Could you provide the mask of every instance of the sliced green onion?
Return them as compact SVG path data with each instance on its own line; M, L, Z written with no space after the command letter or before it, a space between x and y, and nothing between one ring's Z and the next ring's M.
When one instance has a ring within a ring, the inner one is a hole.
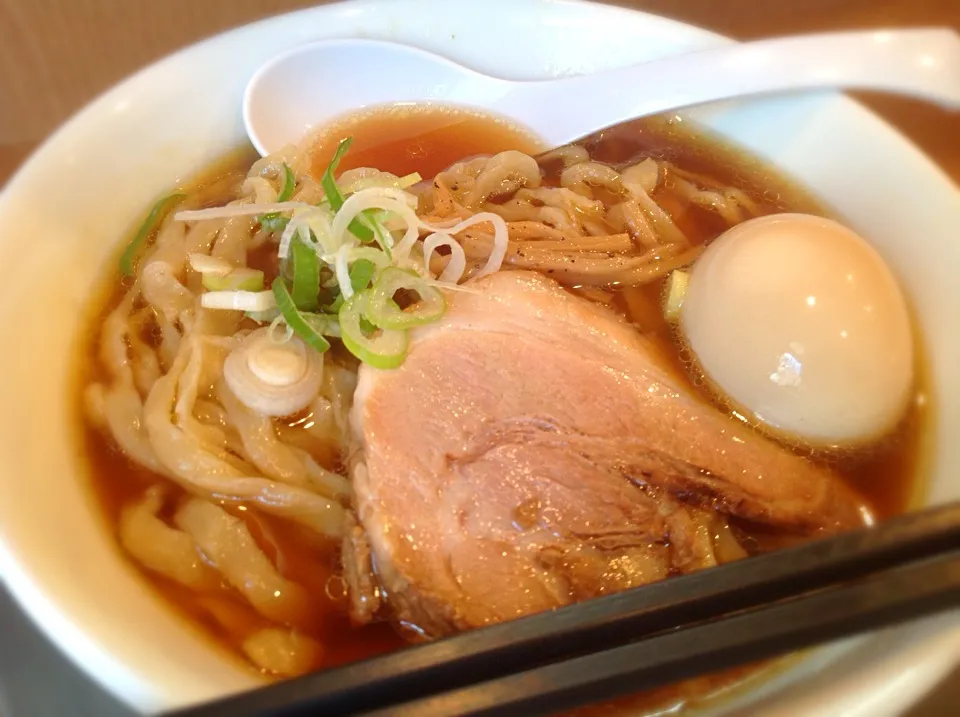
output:
M368 287L377 269L376 265L368 259L359 259L351 265L349 270L350 280L354 292L358 292L362 291Z
M293 274L292 289L292 300L299 311L315 311L319 305L319 283L320 279L319 270L319 259L314 249L298 237L295 237L291 245L292 253L292 270Z
M336 184L334 174L342 158L349 149L353 141L353 137L348 137L340 141L340 142L330 162L323 173L321 180L321 184L325 193L325 197L330 204L333 211L336 212L342 207L344 200Z
M353 262L348 270L351 286L355 293L366 289L378 268L377 264L368 259L362 258ZM336 297L323 309L328 312L337 313L343 305L345 301L341 293L337 293ZM372 248L360 248L354 251L366 251L375 252L383 257L382 253ZM334 281L332 286L337 287L338 283Z
M686 293L689 280L689 274L681 270L675 270L670 275L667 286L664 308L664 315L667 320L672 323L679 321L683 301Z
M266 214L257 217L262 229L269 232L282 232L290 219L276 212ZM292 198L296 184L296 178L291 168L286 163L282 164L284 181L280 191L277 197L276 202L280 203L288 201Z
M274 280L271 289L276 300L276 304L288 326L304 341L320 353L326 352L330 347L329 342L301 315L296 306L283 278L278 277Z
M361 316L359 324L362 332L366 335L369 335L377 331L379 329L375 325L368 320L365 316Z
M182 193L175 193L162 198L156 202L121 256L120 265L121 272L126 276L132 276L134 272L133 263L141 247L169 210L186 196Z
M349 252L348 257L351 266L361 259L367 260L374 264L377 269L382 269L392 265L391 261L384 252L376 248L368 246L353 247Z
M399 177L387 172L374 171L374 176L355 179L345 185L342 176L338 182L338 188L343 195L352 194L371 188L390 188L405 189L422 181L421 175L415 172Z
M277 197L276 202L281 203L291 199L295 190L296 180L292 169L284 163L283 166L284 182L280 192Z
M304 319L317 333L328 336L341 337L341 332L337 315L322 313L300 313Z
M344 204L344 199L335 181L334 174L342 158L348 150L353 141L353 137L347 137L340 142L333 156L322 177L321 182L326 198L335 214ZM363 242L369 242L374 240L374 234L371 228L366 226L355 218L348 226L348 230Z
M338 293L331 303L323 307L324 311L332 313L338 313L342 307L344 305L345 301L342 294Z
M391 242L388 235L385 230L382 222L377 218L371 215L370 219L374 235L374 239L380 248L386 255L388 259L392 260Z
M272 213L259 216L259 223L264 231L276 233L282 233L291 219L278 213Z
M243 267L236 269L225 275L210 273L203 273L201 280L203 287L211 291L245 291L258 292L264 289L264 275L262 271Z
M276 319L279 316L281 316L279 309L276 306L262 311L246 311L244 316L260 323L269 323Z
M403 329L436 321L443 315L446 305L443 293L422 277L410 271L389 266L381 272L370 291L370 296L365 315L373 324L383 329ZM419 300L412 306L401 309L394 300L395 293L402 290L412 292L419 296Z
M422 176L417 172L413 172L402 177L396 182L396 187L400 189L405 189L422 181Z
M345 347L362 362L379 369L391 369L400 366L406 356L408 344L408 335L406 331L386 330L373 331L369 336L364 330L361 321L365 314L371 291L367 290L356 294L343 304L339 312L341 339Z
M376 240L375 229L376 223L375 214L376 210L372 209L368 209L363 211L355 218L351 222L348 226L349 231L364 243L369 243Z

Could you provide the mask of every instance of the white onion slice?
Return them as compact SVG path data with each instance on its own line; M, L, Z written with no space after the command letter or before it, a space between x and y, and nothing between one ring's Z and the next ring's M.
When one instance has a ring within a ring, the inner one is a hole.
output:
M462 277L466 267L466 259L464 250L451 234L443 232L436 232L426 237L423 243L424 267L428 276L432 276L430 269L430 262L433 252L440 246L448 246L451 250L449 261L437 280L442 283L457 284Z
M173 218L177 221L196 221L200 220L228 218L278 212L290 211L300 208L308 208L312 205L300 202L281 202L279 203L253 204L236 204L197 210L184 210L176 213Z
M349 224L361 213L369 209L379 209L392 212L400 217L406 222L407 226L416 228L420 223L411 205L416 206L416 198L404 191L392 188L372 188L358 192L347 199L334 217L331 233L335 239L347 234Z
M240 344L231 351L224 364L223 374L226 385L243 405L258 414L276 417L297 413L315 400L321 388L323 376L323 357L294 335L282 344L271 340L271 328L261 328L246 336Z
M191 253L188 258L191 268L195 271L202 274L211 274L219 276L225 276L231 272L235 267L227 261L221 258L199 253Z
M476 278L498 271L501 267L508 247L509 236L505 220L498 215L491 212L482 212L474 215L445 230L449 235L454 235L476 224L490 223L494 226L493 248L484 267L476 274ZM423 224L424 227L431 228L427 225Z
M261 312L276 307L276 301L272 290L258 292L244 291L210 291L201 295L201 304L202 308L256 312Z
M342 295L345 300L349 300L354 294L350 277L348 260L350 251L352 247L344 243L336 253L334 262L336 278Z
M282 233L278 249L278 257L282 259L288 258L291 244L294 237L299 235L301 239L311 245L315 244L311 238L310 233L317 239L318 245L324 252L335 252L341 243L336 240L331 231L331 219L329 211L322 207L309 207L305 209L299 209L295 212Z

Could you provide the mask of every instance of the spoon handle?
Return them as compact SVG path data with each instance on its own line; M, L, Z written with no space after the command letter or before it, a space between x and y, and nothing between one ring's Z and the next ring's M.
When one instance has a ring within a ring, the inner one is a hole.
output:
M911 29L907 30L829 33L735 44L595 74L545 81L510 83L496 103L496 110L528 125L546 129L544 138L552 146L562 145L604 127L635 118L708 102L759 93L825 88L853 88L909 95L932 101L952 110L960 109L960 35L949 29ZM543 122L544 108L549 108L551 122Z

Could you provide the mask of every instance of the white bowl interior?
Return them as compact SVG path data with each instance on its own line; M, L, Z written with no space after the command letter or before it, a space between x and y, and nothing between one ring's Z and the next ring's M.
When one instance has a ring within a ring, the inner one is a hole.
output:
M519 79L543 78L629 64L725 41L698 29L622 9L550 0L362 0L290 14L220 36L166 59L110 91L61 129L10 183L0 199L0 262L13 270L0 288L0 321L8 341L0 360L0 573L21 604L67 654L117 696L145 711L174 708L249 687L257 681L170 611L118 553L107 526L97 519L86 481L78 475L77 405L72 381L84 312L120 241L157 193L245 141L239 116L245 81L264 60L296 43L332 37L368 37L412 43L492 74ZM960 284L953 275L960 262L958 190L929 161L872 115L842 96L826 94L726 104L691 113L709 126L767 158L811 188L882 252L897 270L921 322L937 398L935 430L927 437L931 503L960 497L960 443L947 439L960 433L960 377L949 369L960 364ZM747 698L766 713L817 714L823 704L844 715L892 715L915 699L948 669L960 651L960 620L951 615L829 648ZM498 51L490 52L489 37L498 36ZM724 706L724 711L742 709L744 701Z

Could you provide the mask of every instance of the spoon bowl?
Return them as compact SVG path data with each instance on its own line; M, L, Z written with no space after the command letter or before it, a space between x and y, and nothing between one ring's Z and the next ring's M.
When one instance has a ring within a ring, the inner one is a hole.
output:
M243 113L246 130L255 147L263 156L302 139L308 132L350 112L381 105L430 102L456 105L502 116L540 136L550 146L561 146L595 131L631 119L708 102L759 93L825 88L857 88L905 94L932 101L954 110L960 107L960 37L948 28L818 34L736 44L599 73L542 81L517 82L491 77L419 48L390 42L356 39L320 41L296 47L271 59L251 78L244 96Z

